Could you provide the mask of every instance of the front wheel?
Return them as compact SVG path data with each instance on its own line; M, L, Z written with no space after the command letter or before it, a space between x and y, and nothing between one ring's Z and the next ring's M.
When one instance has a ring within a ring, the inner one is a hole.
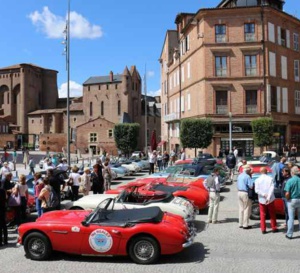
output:
M251 209L251 213L250 218L254 220L260 220L260 211L259 204L258 202L254 202L252 205Z
M129 249L129 255L134 262L140 264L150 264L154 263L158 260L160 255L160 251L159 246L156 240L150 237L146 236L139 236L141 237L134 238L130 244Z
M49 258L52 252L52 247L49 240L46 236L42 234L37 232L34 232L30 234L25 238L24 246L25 252L27 257L33 260L39 260L37 261L45 260Z

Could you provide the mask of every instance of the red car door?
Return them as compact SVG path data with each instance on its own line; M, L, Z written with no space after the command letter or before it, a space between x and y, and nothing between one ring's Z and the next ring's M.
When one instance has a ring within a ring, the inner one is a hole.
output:
M106 255L114 255L118 254L119 247L120 241L122 237L122 228L118 227L103 226L96 224L91 224L88 226L83 228L81 232L83 233L83 238L81 244L81 251L80 249L81 254L92 255L97 255L101 256Z

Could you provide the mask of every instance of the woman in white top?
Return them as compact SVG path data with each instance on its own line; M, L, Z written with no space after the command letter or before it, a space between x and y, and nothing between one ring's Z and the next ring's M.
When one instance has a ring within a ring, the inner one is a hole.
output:
M72 201L74 201L78 200L78 193L81 180L81 176L78 173L79 168L75 165L72 169L72 171L69 176L69 185L71 185L72 191Z
M22 174L22 175L19 176L19 182L15 187L19 190L17 190L20 195L21 201L20 212L21 222L25 222L26 220L26 213L28 197L28 187L26 183L26 176Z
M81 181L79 191L83 193L83 195L88 195L90 190L91 190L90 174L90 170L89 167L85 167L87 168L84 168L84 173L81 177Z

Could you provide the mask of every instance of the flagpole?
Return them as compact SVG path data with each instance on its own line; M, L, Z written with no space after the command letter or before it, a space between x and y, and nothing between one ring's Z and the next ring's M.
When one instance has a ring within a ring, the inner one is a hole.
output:
M147 73L146 64L145 66L144 83L144 92L145 100L144 98L145 103L144 108L145 106L145 112L144 110L145 114L145 153L147 157L148 155L147 138L147 91L146 74Z

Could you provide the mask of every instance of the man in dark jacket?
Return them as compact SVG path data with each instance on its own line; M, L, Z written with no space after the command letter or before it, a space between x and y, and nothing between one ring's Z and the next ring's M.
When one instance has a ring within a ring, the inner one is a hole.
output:
M64 187L65 181L61 179L60 179L58 175L54 175L54 170L52 169L47 169L47 175L49 178L49 183L53 188L53 189L57 195L59 200L59 203L57 207L55 208L58 210L60 210L61 194L60 195L61 189L62 184Z
M226 164L230 171L230 178L231 182L233 181L234 169L236 165L236 158L233 153L234 152L230 152L226 159Z

